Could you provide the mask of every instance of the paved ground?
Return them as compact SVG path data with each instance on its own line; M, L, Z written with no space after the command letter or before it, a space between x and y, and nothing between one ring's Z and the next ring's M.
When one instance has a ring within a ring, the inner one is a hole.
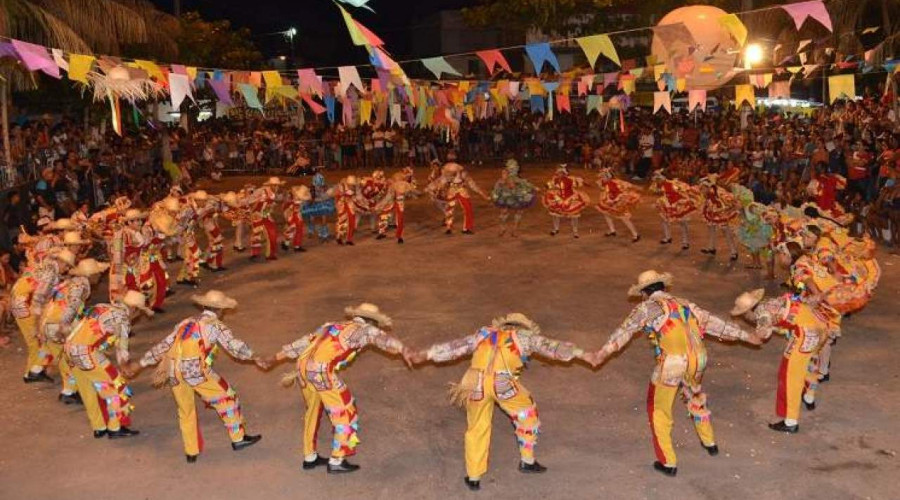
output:
M822 388L819 409L803 415L800 435L773 434L765 425L773 417L776 371L784 340L775 337L761 349L709 341L710 363L705 380L722 455L712 459L701 448L687 418L677 418L673 434L679 456L678 478L666 478L653 471L644 397L653 361L644 338L637 337L626 351L595 372L582 363L566 367L534 360L522 379L538 401L543 427L537 456L550 470L543 476L519 475L514 436L502 414L496 413L491 467L479 496L497 498L897 498L900 444L896 416L900 410L900 368L893 354L899 351L896 257L880 254L885 278L869 308L849 320L835 354L833 380ZM464 413L446 403L445 388L463 374L467 363L407 370L399 359L365 351L342 375L356 395L361 415L360 472L343 478L299 471L302 403L298 390L279 387L284 365L266 374L221 355L216 368L240 391L250 430L265 435L259 446L234 454L213 411L200 415L208 447L196 466L185 465L171 395L151 387L148 372L134 383L138 438L122 442L94 441L82 410L57 403L55 387L20 383L21 339L14 334L14 347L0 352L0 407L5 408L0 461L0 498L309 498L313 495L348 498L475 498L462 484ZM675 292L724 315L739 292L758 285L777 290L755 271L698 253L699 244L689 252L658 245L659 223L648 198L636 218L645 239L634 246L624 237L605 239L602 219L594 212L582 220L582 239L574 240L565 231L553 239L547 235L550 220L538 206L528 212L520 238L497 239L496 211L485 202L476 201L476 236L443 235L436 210L424 199L409 203L407 244L361 236L355 248L311 244L306 254L285 256L276 262L253 265L243 255L227 254L230 272L204 276L203 289L218 287L239 299L240 307L225 319L258 352L269 353L326 321L341 319L343 306L365 300L375 302L395 318L396 335L416 348L470 333L500 313L522 311L541 323L546 334L597 349L632 307L624 294L639 272L648 268L672 271L676 276ZM139 355L195 309L187 302L189 292L181 287L164 315L137 324L132 352ZM478 172L475 177L487 190L498 172ZM550 170L527 171L534 181L549 177ZM330 436L324 431L321 449L327 453ZM691 227L699 243L703 228Z

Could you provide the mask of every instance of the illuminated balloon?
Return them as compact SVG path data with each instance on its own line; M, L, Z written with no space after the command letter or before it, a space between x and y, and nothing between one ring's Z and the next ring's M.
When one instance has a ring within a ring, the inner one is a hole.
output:
M719 19L728 13L716 7L703 5L696 5L674 9L659 21L658 26L682 23L693 37L696 47L692 54L684 43L677 42L666 47L658 34L654 35L652 46L652 52L658 63L665 63L668 72L679 78L686 78L686 89L715 89L727 82L733 76L732 71L739 55L738 44L727 30L719 23Z

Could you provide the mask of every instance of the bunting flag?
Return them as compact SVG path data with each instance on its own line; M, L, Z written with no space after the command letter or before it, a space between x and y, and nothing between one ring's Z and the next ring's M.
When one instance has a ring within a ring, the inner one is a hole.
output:
M234 105L231 97L230 86L230 81L212 79L207 82L216 95L219 101L230 106Z
M718 18L719 24L727 30L738 43L739 47L743 47L746 41L748 34L748 30L738 17L736 14L728 14Z
M636 89L635 78L630 78L628 79L620 79L619 83L622 91L626 94L629 95L634 93Z
M278 71L271 70L269 71L263 71L262 74L264 82L266 87L276 88L282 86L282 79Z
M603 97L600 95L588 95L586 103L586 114L590 114L591 112L596 110L600 114L600 107L603 102Z
M512 71L508 63L498 48L492 50L485 50L476 52L476 54L484 63L487 67L490 75L493 75L497 65L499 66L507 72L512 74Z
M855 86L855 76L852 74L847 74L845 75L836 75L828 77L829 97L829 104L832 104L836 101L842 98L855 99L856 95Z
M531 112L534 113L540 112L541 114L545 114L545 110L544 101L541 96L530 96L530 104Z
M583 51L591 67L595 67L597 58L602 54L618 66L621 66L618 54L609 36L607 35L595 35L591 36L577 38L576 41Z
M735 106L740 108L745 101L752 107L755 107L755 96L753 86L748 84L735 85Z
M688 92L688 112L693 111L696 107L700 107L701 111L706 111L707 99L707 91L704 89L693 89Z
M340 84L340 89L339 94L344 94L350 87L352 85L356 87L358 91L365 92L365 89L361 81L357 68L354 66L343 66L338 68Z
M338 6L353 44L359 46L364 46L369 45L369 41L359 28L358 24L344 8L339 5Z
M529 44L524 47L533 65L536 74L540 74L545 63L549 63L558 74L560 71L560 67L556 56L552 51L549 43L544 42L540 43Z
M443 74L447 74L455 76L463 76L442 57L433 57L431 58L425 58L421 60L423 64L429 71L433 73L438 80L440 80Z
M773 77L773 73L767 73L763 74L758 74L750 75L750 81L753 86L757 88L766 88L772 81Z
M653 113L657 113L660 109L664 109L670 114L672 113L671 104L671 94L667 91L658 91L654 92L654 96Z
M30 71L41 71L48 75L58 79L61 78L59 67L54 61L47 49L43 46L29 43L13 39L11 43L25 67Z
M319 96L324 95L322 78L315 74L314 69L297 69L299 86L298 84L299 93L314 93Z
M169 78L170 94L173 112L179 110L182 103L186 97L189 97L193 102L194 100L191 90L191 86L189 78L186 74L170 73Z
M566 94L558 94L556 100L556 107L557 111L561 113L565 111L566 112L571 112L570 97Z
M69 70L69 65L64 56L63 50L58 49L54 48L50 51L54 62L58 68L66 71L67 73Z
M245 83L239 83L238 88L243 96L248 107L262 111L263 107L259 100L257 88L251 84Z
M791 16L794 22L797 30L800 30L807 18L813 18L832 33L833 31L832 22L826 8L821 0L808 1L782 5L780 7Z
M769 95L770 99L790 99L790 81L786 80L772 82L768 87Z
M68 77L73 80L80 82L88 85L87 74L91 70L95 57L91 55L73 54L69 54L69 68Z
M325 112L325 107L313 100L309 94L301 94L302 100L309 106L311 110L314 114L318 115Z
M363 25L354 19L354 22L357 28L367 42L368 45L376 47L380 47L384 45L384 42L380 38L367 28Z
M157 82L161 84L165 84L166 80L165 75L159 66L155 63L151 61L143 60L134 60L134 66L147 72L151 78L155 78Z

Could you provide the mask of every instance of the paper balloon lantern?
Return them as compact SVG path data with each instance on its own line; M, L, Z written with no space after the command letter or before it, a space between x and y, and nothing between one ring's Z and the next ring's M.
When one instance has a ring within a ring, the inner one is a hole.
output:
M727 29L720 24L719 19L728 14L724 11L715 7L703 5L676 8L664 16L656 26L675 25L682 24L693 37L694 48L679 40L666 44L658 32L653 35L652 52L658 62L666 64L666 71L680 78L686 78L686 89L714 89L724 84L733 76L732 72L739 54L738 45Z

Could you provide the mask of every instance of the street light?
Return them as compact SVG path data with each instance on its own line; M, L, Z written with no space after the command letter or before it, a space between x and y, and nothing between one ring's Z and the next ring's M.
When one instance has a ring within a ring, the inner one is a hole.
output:
M297 34L297 30L295 27L291 27L284 32L285 37L289 39L291 47L291 58L293 62L295 56L294 47L294 39Z
M748 69L752 66L757 65L763 61L764 55L763 47L757 43L752 43L747 45L744 51L744 59L745 65Z

